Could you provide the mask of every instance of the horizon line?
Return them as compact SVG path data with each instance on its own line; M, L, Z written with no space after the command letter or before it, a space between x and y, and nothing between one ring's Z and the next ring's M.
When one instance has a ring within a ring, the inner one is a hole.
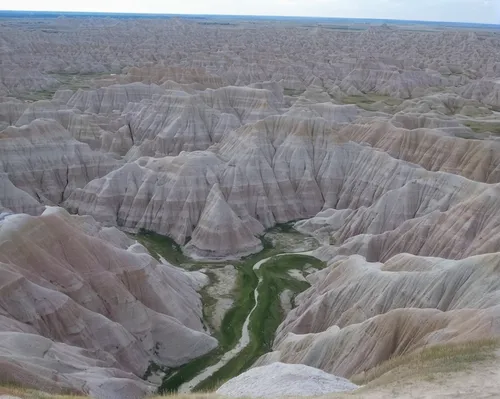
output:
M347 20L370 21L379 21L417 23L430 23L453 24L458 24L479 25L500 27L500 23L475 22L465 21L451 21L429 20L414 20L408 19L386 18L352 17L336 17L292 15L275 15L259 14L255 15L249 14L200 14L190 13L186 14L176 13L146 12L93 11L73 11L51 10L4 10L0 9L0 17L3 17L2 13L21 13L30 14L37 13L60 14L70 14L109 15L153 17L206 17L233 17L268 18L270 19L279 18L329 20Z

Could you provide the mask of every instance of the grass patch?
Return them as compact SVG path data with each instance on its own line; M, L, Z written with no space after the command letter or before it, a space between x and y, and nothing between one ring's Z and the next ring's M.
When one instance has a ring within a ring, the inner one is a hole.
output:
M301 234L297 232L294 227L295 222L294 221L290 221L292 222L277 224L272 230L272 232L282 233Z
M4 396L4 395L8 396L17 397L24 399L67 399L88 398L88 396L81 395L75 392L71 392L70 390L59 392L61 393L48 393L38 390L30 388L23 387L19 384L15 382L0 382L0 397Z
M214 327L211 322L213 318L213 312L218 301L208 293L208 288L212 285L218 283L218 279L217 275L213 272L209 270L205 271L205 273L210 279L210 283L201 289L200 294L202 299L203 309L203 318L204 322L209 327L211 332L216 331Z
M159 393L176 392L179 386L191 379L207 367L218 362L222 355L236 345L240 337L243 324L248 314L255 304L253 292L258 282L258 278L253 271L253 265L258 261L274 255L276 251L268 241L263 241L264 246L264 250L258 254L249 256L238 262L233 262L238 272L238 276L235 286L235 299L232 307L225 315L222 321L220 331L215 331L213 335L219 342L219 346L211 352L181 367L174 369L165 377L163 382L159 389Z
M469 121L462 121L462 124L466 126L476 133L485 133L489 132L496 135L500 135L500 123L491 122Z
M58 89L69 89L74 90L83 89L87 89L92 87L91 83L93 79L105 78L106 77L110 77L112 76L108 73L58 73L49 75L54 78L60 82Z
M13 96L21 100L32 102L43 100L51 100L53 96L56 91L56 89L52 90L42 90Z
M60 82L49 89L23 93L14 96L17 98L26 101L32 102L42 100L51 100L56 91L62 89L69 89L75 91L79 89L88 89L92 88L91 81L96 78L103 78L111 75L108 73L91 73L87 74L75 73L58 73L54 74L47 75L59 81Z
M169 237L152 232L151 231L141 230L134 238L145 247L146 247L152 256L159 261L161 256L170 263L174 265L180 265L193 262L192 260L184 255L180 246L173 240Z
M469 342L458 344L435 345L407 355L394 357L384 362L365 373L353 376L350 380L359 385L364 385L368 384L367 388L375 386L384 385L408 376L415 377L417 374L425 379L434 378L436 373L441 373L456 372L466 370L474 363L495 358L494 352L499 346L499 340L480 340L478 341Z
M363 95L353 95L344 97L343 100L344 104L354 104L363 109L370 111L376 111L375 107L372 106L374 103L381 102L388 106L395 106L400 105L403 101L402 99L390 97L391 96L380 95L372 93L370 93Z
M281 306L280 295L286 288L296 294L304 290L310 285L306 282L297 280L289 275L288 271L294 269L302 270L307 267L322 268L325 264L314 257L299 255L286 255L272 258L262 266L258 273L262 275L263 279L259 287L259 305L252 315L249 326L250 334L250 343L240 354L206 380L196 387L196 391L212 389L229 379L239 374L252 365L257 358L271 349L276 329L283 319L283 312ZM254 291L259 283L259 277L252 268L258 261L275 256L283 252L279 241L274 247L271 239L262 236L263 249L260 253L248 256L239 261L210 263L208 268L223 267L228 264L233 264L238 273L233 296L233 306L225 314L219 331L212 328L213 335L219 342L219 346L211 352L180 367L168 370L164 369L166 374L158 391L160 394L176 392L180 385L190 380L209 366L217 363L224 354L235 346L240 339L243 325L249 313L255 304ZM159 260L160 256L173 265L186 267L192 270L208 266L206 261L194 261L183 254L181 247L168 237L143 230L133 237L147 248L153 256ZM292 222L279 225L267 232L294 236L300 234L294 230ZM210 319L210 312L215 302L204 288L201 292L204 306L204 320ZM212 283L216 278L215 274L208 273ZM151 371L159 366L153 365Z
M305 90L301 90L291 89L285 88L283 94L284 92L284 95L297 97L301 95L305 92Z
M259 286L259 305L252 314L249 327L250 333L250 342L237 357L233 359L209 378L198 385L194 390L199 391L206 391L215 389L223 383L245 371L262 355L272 350L272 346L276 329L283 320L284 316L280 300L280 294L286 289L291 290L295 295L310 287L307 282L297 280L289 275L288 271L293 269L304 270L305 266L320 269L324 267L324 263L313 257L301 255L287 255L273 258L261 266L259 273L263 279ZM243 322L246 317L248 313L244 314ZM250 294L253 296L253 289Z
M254 306L253 290L256 285L258 280L254 273L250 272L247 268L238 268L239 272L236 286L238 295L233 306L225 315L222 321L220 331L216 331L213 335L219 342L219 346L211 352L185 365L171 371L164 379L162 384L159 388L159 394L176 392L179 387L185 382L190 380L209 366L218 362L223 354L235 346L241 336L241 330L248 313Z
M280 295L283 290L288 289L295 293L301 292L309 286L306 282L297 280L288 275L288 270L309 267L321 268L325 265L316 258L299 255L288 255L280 257L275 257L264 264L259 272L263 275L263 280L259 287L259 305L252 315L249 328L250 332L250 343L240 354L211 376L196 387L195 391L204 391L216 388L222 383L242 372L252 365L257 358L271 349L276 329L283 319L283 314L280 301ZM242 328L246 318L255 304L254 291L258 284L259 278L253 269L254 264L261 260L278 254L280 250L272 247L270 243L264 240L264 250L258 254L250 256L234 264L238 272L235 293L235 299L232 307L223 318L220 331L215 331L214 336L219 340L219 347L210 353L170 372L165 378L159 389L159 393L174 392L185 382L190 380L207 367L218 362L224 353L233 348L241 337Z

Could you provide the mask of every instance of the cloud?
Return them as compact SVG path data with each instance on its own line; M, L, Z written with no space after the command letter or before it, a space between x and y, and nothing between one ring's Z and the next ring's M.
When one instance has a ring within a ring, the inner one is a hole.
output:
M19 0L15 3L17 9L30 10L102 11L107 12L137 12L170 13L224 14L255 15L317 16L331 17L399 19L420 20L459 21L467 22L500 23L500 0L259 0L245 1L223 0L144 0L138 1L108 0L104 2L100 0L90 0L80 3L69 2L65 0Z

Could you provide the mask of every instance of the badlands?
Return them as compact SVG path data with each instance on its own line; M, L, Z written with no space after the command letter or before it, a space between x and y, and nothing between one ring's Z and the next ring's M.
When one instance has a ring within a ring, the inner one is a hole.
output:
M190 17L148 18L1 15L0 22L0 394L24 395L34 389L54 394L90 395L97 398L136 399L155 393L213 391L232 396L314 395L353 390L352 397L461 397L492 397L499 392L497 350L500 337L500 33L490 27L376 23L299 19ZM416 394L399 387L384 391L383 382L411 376Z

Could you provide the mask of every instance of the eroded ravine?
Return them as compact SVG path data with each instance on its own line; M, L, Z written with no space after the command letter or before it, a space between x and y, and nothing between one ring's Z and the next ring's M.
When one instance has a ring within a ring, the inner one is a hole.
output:
M282 321L288 309L292 307L294 296L310 287L305 278L306 275L324 267L323 262L311 256L311 252L320 245L311 237L305 236L292 229L291 224L277 226L266 233L263 238L264 250L259 253L235 262L230 262L235 271L232 289L230 289L232 307L226 309L221 323L214 327L213 316L214 303L220 298L213 295L218 290L208 290L219 282L213 277L224 273L223 269L229 266L228 262L218 263L195 262L183 256L179 247L166 237L148 233L137 236L138 240L170 263L191 271L198 270L208 272L212 282L201 291L204 305L204 317L213 335L219 342L219 346L213 351L178 368L166 370L159 391L160 393L202 391L215 389L225 381L238 375L250 367L262 355L271 350L276 329ZM285 290L289 299L286 307L283 302ZM161 370L161 365L152 365L154 370Z
M297 255L308 256L312 255L312 251L296 253L286 253L280 254L260 260L254 265L252 269L258 276L258 283L254 291L255 304L249 313L244 322L240 339L234 348L226 352L216 364L208 367L198 374L192 379L182 384L178 389L178 393L189 393L197 386L223 367L232 359L238 356L250 342L250 323L252 315L259 306L259 290L264 279L264 274L260 272L260 268L271 259L275 257L280 257L288 255Z

